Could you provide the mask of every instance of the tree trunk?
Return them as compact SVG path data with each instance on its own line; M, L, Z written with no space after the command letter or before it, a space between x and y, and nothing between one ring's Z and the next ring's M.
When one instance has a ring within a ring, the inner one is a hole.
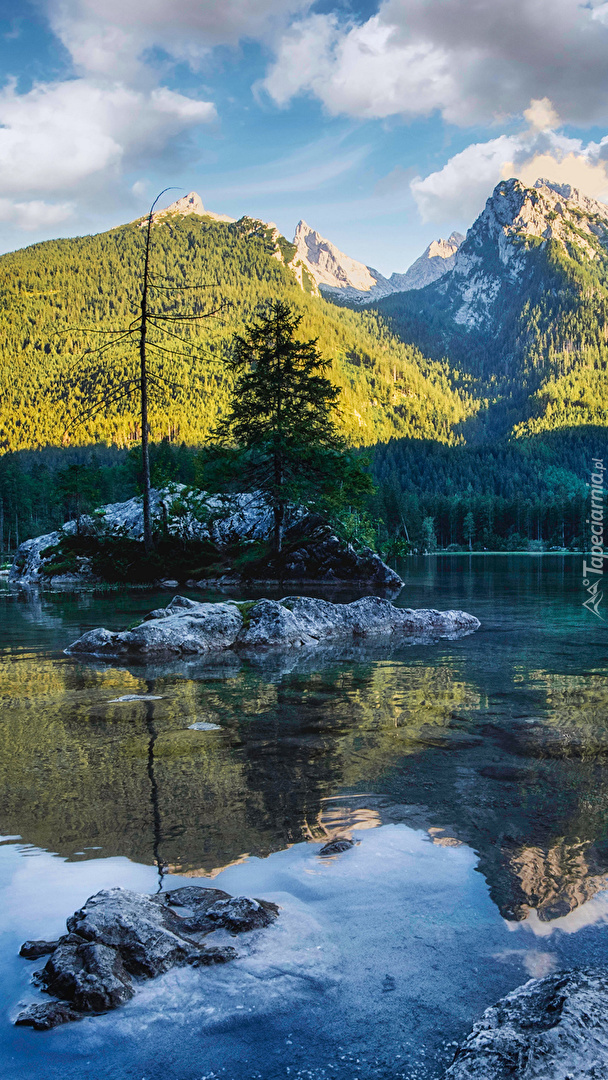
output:
M146 554L150 553L152 549L152 534L150 505L151 493L149 452L148 413L148 387L146 357L147 309L150 240L152 221L152 208L149 215L147 229L141 309L140 340L140 380L141 402L141 434L142 456L143 512L144 543Z
M283 504L279 502L275 502L273 509L274 520L273 547L276 555L280 556L282 552L282 542L284 518L284 508Z

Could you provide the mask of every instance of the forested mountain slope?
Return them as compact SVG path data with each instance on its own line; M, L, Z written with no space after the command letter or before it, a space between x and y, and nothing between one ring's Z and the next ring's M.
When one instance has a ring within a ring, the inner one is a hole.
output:
M153 225L153 306L161 314L200 314L223 305L219 317L181 323L163 323L164 329L187 339L186 347L156 324L150 336L162 348L150 349L159 390L151 409L152 435L195 444L207 439L228 402L232 383L223 361L232 335L251 319L260 302L284 298L303 315L301 335L318 338L321 352L332 359L331 379L342 388L341 409L343 430L354 445L369 445L398 436L430 437L453 442L453 427L476 409L464 386L456 390L444 362L426 360L416 347L404 343L387 329L383 315L341 309L311 294L311 283L301 268L289 268L296 249L272 229L246 218L232 224L196 215L167 215ZM77 364L83 352L111 339L98 331L126 329L137 313L140 300L144 233L138 221L99 235L41 243L0 257L0 452L32 447L107 442L126 447L137 437L137 403L123 398L83 424L69 424L82 412L136 374L136 342L123 341L103 354L103 371L94 355Z

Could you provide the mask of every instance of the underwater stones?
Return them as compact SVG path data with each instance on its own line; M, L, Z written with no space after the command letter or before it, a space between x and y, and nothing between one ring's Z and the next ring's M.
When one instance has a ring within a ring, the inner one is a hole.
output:
M156 977L177 966L203 967L230 961L237 957L236 949L226 945L207 946L198 938L222 927L235 934L267 926L278 917L278 907L270 902L246 897L232 897L221 890L195 887L184 887L165 894L150 896L119 888L103 890L88 899L84 906L67 920L68 933L56 942L25 942L20 954L31 959L51 953L45 966L36 976L39 985L60 1000L30 1005L20 1013L15 1023L44 1030L89 1014L99 1014L118 1007L134 997L137 979ZM181 917L171 908L185 906L194 914Z
M564 971L527 982L486 1010L456 1054L454 1062L445 1074L445 1080L566 1080L598 1080L608 1074L608 970L589 970Z
M115 657L180 656L202 654L215 650L307 646L334 639L373 640L395 634L437 637L453 637L476 630L481 623L473 616L461 611L414 610L397 607L386 599L369 595L349 604L334 604L317 598L291 596L278 601L262 599L246 605L231 602L201 603L177 595L166 608L153 611L133 630L115 632L100 628L90 631L69 646L65 653Z

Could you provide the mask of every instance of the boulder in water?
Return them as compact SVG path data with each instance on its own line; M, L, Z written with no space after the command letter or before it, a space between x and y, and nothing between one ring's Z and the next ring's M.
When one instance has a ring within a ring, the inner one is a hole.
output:
M349 604L335 604L317 598L291 596L279 601L261 599L250 604L224 603L202 603L177 595L166 608L152 611L140 625L129 631L117 632L101 628L90 631L69 646L66 653L114 657L134 656L143 658L160 655L177 656L203 654L214 650L307 646L334 639L381 640L389 635L453 637L476 630L481 623L473 616L461 611L416 610L399 608L384 598L368 596Z
M527 982L486 1010L456 1054L454 1062L445 1075L445 1080L597 1080L608 1075L608 970L591 969L560 972Z
M270 925L278 917L278 907L270 902L246 897L232 897L220 890L195 887L185 887L166 894L150 896L119 888L103 890L90 898L83 907L67 920L68 933L56 942L25 942L20 954L32 959L51 952L49 959L37 978L45 990L60 1000L32 1004L19 1014L15 1023L45 1030L91 1013L98 1014L116 1008L132 998L135 992L134 978L153 978L177 966L207 966L236 958L236 951L230 945L208 946L199 938L223 926L234 934ZM192 915L179 916L172 908L183 906L190 908Z

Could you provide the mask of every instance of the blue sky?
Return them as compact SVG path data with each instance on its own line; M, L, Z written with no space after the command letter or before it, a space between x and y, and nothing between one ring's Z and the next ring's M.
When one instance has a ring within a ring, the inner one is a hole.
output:
M0 250L5 251L44 239L102 230L143 214L157 191L168 184L180 188L170 198L195 189L212 210L273 220L289 238L301 217L350 255L386 273L405 270L431 239L469 226L499 179L514 174L531 183L539 174L570 183L599 199L608 200L608 2L564 0L513 0L506 6L491 0L384 0L380 3L313 3L303 0L76 0L0 0Z

